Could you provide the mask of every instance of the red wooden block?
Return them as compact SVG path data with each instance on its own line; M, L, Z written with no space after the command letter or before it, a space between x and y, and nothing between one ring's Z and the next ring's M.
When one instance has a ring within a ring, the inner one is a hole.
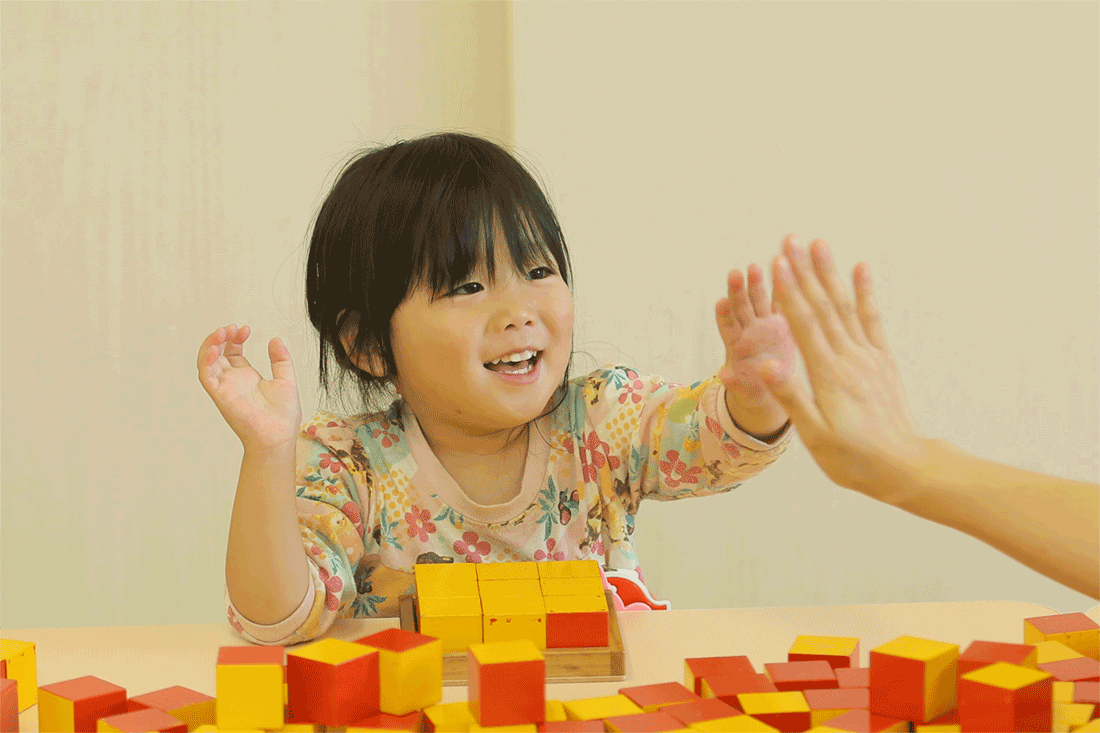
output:
M828 727L855 733L877 733L885 731L909 731L909 724L907 720L871 714L868 710L859 709L850 711L825 722Z
M0 678L0 731L7 733L19 733L19 716L18 705L17 682L11 679Z
M621 688L618 693L624 695L646 712L655 712L665 706L690 702L699 701L701 698L683 685L677 682L655 684Z
M859 687L866 688L870 687L870 668L835 668L834 673L837 679L839 688L855 688Z
M219 648L216 665L242 664L272 664L285 665L285 648L281 646L225 646Z
M1094 704L1100 706L1100 682L1089 682L1075 682L1074 687L1074 703Z
M94 676L85 676L40 687L40 692L44 691L71 702L72 707L74 731L95 733L99 718L126 712L126 689ZM40 694L39 701L40 721L43 717L42 712L42 699Z
M739 713L743 712L736 696L743 693L768 692L778 692L774 684L763 673L741 673L704 678L705 685L704 690L708 689L713 697L719 699L736 708Z
M127 733L187 733L188 729L187 724L160 709L152 708L103 717L99 720L103 726L109 726L111 730L123 731Z
M778 691L796 691L810 689L826 689L838 687L836 676L829 662L822 660L813 660L779 663L766 663L764 667L767 675Z
M694 723L741 715L740 710L717 698L711 698L692 702L670 706L663 711L681 722L685 728Z
M755 669L746 655L736 656L693 658L685 658L685 686L692 690L698 695L702 695L702 686L701 682L703 677L743 673L756 674Z
M598 596L561 596L544 598L544 603L546 610L546 645L547 649L560 648L575 648L608 647L610 642L609 614L605 598Z
M833 669L842 668L853 668L859 666L860 652L860 643L857 641L851 654L846 656L817 653L804 654L788 652L787 662L823 660L828 662Z
M994 733L1020 731L1050 731L1052 727L1052 705L1053 677L1048 675L1032 683L1010 689L962 677L958 683L958 708L959 721L963 731L981 731L985 733ZM996 663L1007 667L1007 663ZM972 675L982 673L976 670Z
M402 716L397 716L384 713L380 713L351 724L347 727L390 730L419 731L423 730L423 712L418 710Z
M544 722L546 709L545 696L545 661L532 641L522 642L498 642L493 644L471 645L467 652L467 673L469 709L481 727L513 725ZM511 657L514 661L494 661L502 657ZM521 653L510 653L517 648L523 648ZM482 653L485 663L477 657Z
M1100 662L1087 657L1074 658L1038 664L1037 669L1050 673L1059 681L1085 682L1094 681L1100 681Z
M957 669L960 676L976 669L998 662L1005 662L1021 666L1034 666L1036 647L1032 645L977 640L971 643L959 657ZM1032 665L1026 664L1030 658Z
M215 723L215 698L179 685L132 697L127 702L128 713L150 708L161 710L184 722L192 729L201 725Z
M301 655L293 650L287 655L286 669L289 714L285 716L297 723L312 723L335 727L345 727L354 721L378 714L380 710L380 655L379 650L362 646L363 654L338 663L326 662L304 656L313 645L300 648ZM341 644L351 644L340 640Z
M539 733L605 733L606 729L602 720L575 721L569 720L567 721L550 721L538 724L536 728Z
M945 667L945 674L950 675L950 680L930 672L930 662L893 653L874 650L870 651L870 712L880 716L912 721L924 725L930 718L938 716L956 706L956 682L957 646L942 644L954 648L955 660ZM937 695L936 689L950 691L950 700L945 694ZM902 637L899 641L914 637ZM929 642L936 645L943 642Z
M833 689L808 689L802 691L811 711L824 710L832 710L869 709L869 688L835 688Z
M662 711L657 712L618 716L614 716L604 719L604 723L608 731L619 733L658 733L682 730L681 722Z

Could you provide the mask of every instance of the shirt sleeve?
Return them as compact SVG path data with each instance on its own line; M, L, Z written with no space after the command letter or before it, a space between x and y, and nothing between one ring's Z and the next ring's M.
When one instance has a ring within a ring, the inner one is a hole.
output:
M616 500L632 516L643 498L670 500L721 493L739 486L741 481L759 473L785 451L791 436L790 425L769 445L738 429L725 406L725 387L717 375L688 386L666 382L655 376L642 376L629 367L617 366L594 372L585 384L586 433L582 433L587 477L594 479L605 463L612 474L599 485L613 487Z
M240 636L251 643L266 645L290 645L314 639L325 633L336 619L346 614L356 597L355 569L366 552L377 552L373 531L366 533L364 519L370 516L372 473L362 444L350 423L323 412L305 425L299 437L297 451L296 500L301 540L309 563L310 586L300 605L283 621L268 625L257 624L245 618L234 606L226 588L225 599L229 623Z

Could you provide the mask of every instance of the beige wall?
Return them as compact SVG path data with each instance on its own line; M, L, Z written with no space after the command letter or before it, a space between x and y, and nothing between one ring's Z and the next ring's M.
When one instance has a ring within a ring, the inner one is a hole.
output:
M989 458L1097 482L1100 366L1097 11L1095 4L792 3L392 3L359 4L4 4L0 6L2 439L0 620L8 627L220 622L225 543L241 448L194 377L197 345L218 324L248 322L253 360L267 370L262 344L279 334L294 353L307 414L317 405L315 341L301 301L308 224L340 165L360 146L454 126L515 142L557 204L576 262L579 369L620 360L673 379L694 380L716 369L721 352L712 316L725 270L770 257L786 232L830 238L843 267L869 261L917 420L923 429ZM1012 598L1071 612L1094 604L970 539L832 487L798 445L764 474L725 497L647 506L639 516L639 551L654 589L679 607Z
M195 362L201 339L220 324L248 322L253 328L249 355L269 375L265 344L277 334L289 344L298 366L304 411L317 405L315 340L304 309L304 262L310 221L341 165L358 147L454 126L509 140L512 115L508 5L494 3L357 3L2 4L2 392L2 623L10 627L220 622L228 523L241 455L240 445L198 383Z

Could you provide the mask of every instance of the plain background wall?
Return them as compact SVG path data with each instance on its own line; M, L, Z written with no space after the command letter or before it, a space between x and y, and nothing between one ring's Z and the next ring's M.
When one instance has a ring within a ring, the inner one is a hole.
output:
M770 262L787 232L828 241L847 282L857 261L869 263L886 327L919 429L989 459L1094 483L1100 473L1100 297L1098 257L1100 210L1098 7L1096 3L520 3L515 4L516 138L543 167L576 262L577 328L578 368L614 360L688 384L715 372L724 356L713 317L729 269ZM971 537L833 486L797 442L779 461L726 496L642 506L635 526L640 563L655 592L679 607L770 606L933 600L1007 599L1040 603L1064 612L1087 609L1096 602L1043 577Z
M198 344L217 325L248 322L255 330L245 353L268 375L265 344L279 334L294 353L305 413L317 407L315 338L304 312L302 276L309 224L341 164L361 146L453 127L513 141L557 205L577 267L577 372L618 361L683 382L710 375L722 359L712 311L728 269L771 259L786 232L829 239L843 268L869 261L915 417L923 430L985 457L1072 478L1097 481L1100 305L1098 297L1098 12L1095 4L646 3L96 4L3 3L0 18L2 415L0 617L5 628L221 622L225 542L241 450L194 375ZM778 463L728 496L647 506L639 513L638 548L651 586L679 607L1010 598L1072 612L1095 604L965 536L831 486L797 442Z

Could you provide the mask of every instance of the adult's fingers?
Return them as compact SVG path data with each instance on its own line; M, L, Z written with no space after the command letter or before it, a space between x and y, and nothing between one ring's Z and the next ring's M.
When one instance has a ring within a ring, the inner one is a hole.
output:
M804 296L800 284L791 272L789 260L784 256L777 256L772 263L775 300L775 304L788 323L793 337L806 364L809 375L812 381L819 370L831 360L834 352L820 326L818 317Z
M784 247L792 271L801 291L802 296L816 317L818 326L835 352L842 353L850 341L846 336L835 309L813 269L808 253L792 238L788 238Z
M870 343L882 351L889 352L888 346L877 302L874 296L870 274L869 267L866 263L859 263L853 271L853 278L857 301L857 309L860 321Z
M846 286L839 277L827 245L824 241L819 239L811 245L811 257L818 279L821 283L830 301L838 319L851 339L861 344L866 342L863 327L857 315L856 307Z

